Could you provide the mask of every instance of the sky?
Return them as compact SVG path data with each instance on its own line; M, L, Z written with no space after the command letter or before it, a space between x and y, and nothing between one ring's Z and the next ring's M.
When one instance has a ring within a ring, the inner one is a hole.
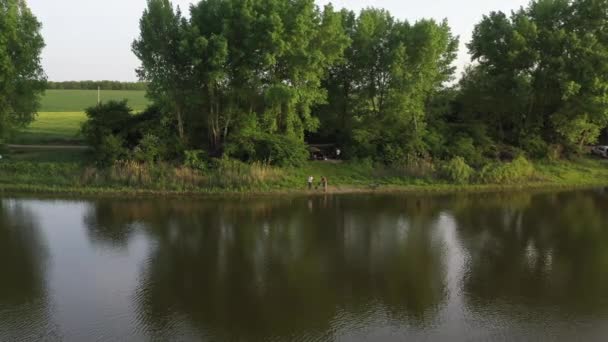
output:
M43 26L42 32L47 45L43 52L43 66L50 81L83 80L104 80L137 81L135 70L139 64L138 60L131 51L131 43L139 34L139 19L146 5L146 0L27 0L28 4ZM384 8L390 11L394 17L412 22L424 18L447 19L455 35L461 36L461 45L458 59L456 63L460 71L470 61L465 44L469 41L475 24L479 22L484 14L499 10L507 13L527 4L530 0L315 0L320 6L332 2L335 8L343 7L354 10L370 7ZM196 0L173 0L174 4L185 10Z

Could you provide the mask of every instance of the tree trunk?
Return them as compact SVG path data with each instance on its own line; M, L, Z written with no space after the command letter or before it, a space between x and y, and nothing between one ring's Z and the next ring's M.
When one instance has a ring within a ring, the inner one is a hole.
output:
M178 105L176 105L176 113L178 133L180 139L183 143L185 141L184 126L183 120L181 107Z

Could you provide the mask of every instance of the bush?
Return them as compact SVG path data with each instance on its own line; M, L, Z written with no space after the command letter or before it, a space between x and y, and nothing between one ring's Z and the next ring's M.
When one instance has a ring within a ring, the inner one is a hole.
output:
M482 165L484 162L483 152L482 149L475 146L473 138L466 136L460 136L455 139L453 145L449 146L449 151L451 156L458 156L462 157L463 161L470 163L474 165Z
M127 151L124 147L124 141L119 137L113 135L109 135L101 139L100 145L96 148L95 153L96 158L99 165L104 166L108 166L115 162L115 161L125 159L128 155Z
M533 158L543 158L547 156L549 151L548 152L549 147L547 143L538 135L531 135L527 136L521 140L521 146L527 153L527 154Z
M85 110L88 120L82 126L82 133L88 144L94 148L97 148L103 144L106 137L110 135L122 136L124 130L132 116L132 109L128 107L126 100L121 102L111 101L88 108Z
M226 154L230 157L250 162L261 162L265 164L281 166L300 166L308 159L309 155L306 144L302 141L291 137L268 134L258 134L251 136L246 136L237 138L226 147Z
M184 166L189 168L198 170L202 171L206 170L207 166L206 164L207 156L205 152L201 150L188 150L184 152Z
M464 158L458 156L453 158L442 166L441 171L441 176L446 179L454 183L460 184L464 184L469 183L474 173L474 169L469 166L466 162Z
M532 163L530 163L524 156L519 156L509 163L495 163L487 165L481 170L479 177L481 182L491 184L510 184L518 182L527 181L533 178L535 174L535 169Z
M150 134L146 134L140 141L138 146L134 150L134 156L137 161L151 163L157 162L162 157L164 149L161 140L157 136Z

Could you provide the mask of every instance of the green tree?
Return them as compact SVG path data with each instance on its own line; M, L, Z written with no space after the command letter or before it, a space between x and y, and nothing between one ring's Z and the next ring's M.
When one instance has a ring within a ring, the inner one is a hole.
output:
M40 33L41 25L28 7L24 0L0 0L0 136L4 136L14 128L26 125L34 119L39 106L39 98L45 87L46 77L41 65L41 52L44 46L44 41Z
M530 137L537 137L548 143L559 143L576 150L582 145L594 142L608 123L608 31L604 23L608 20L608 1L582 0L538 0L508 16L500 12L494 12L484 18L476 27L469 48L476 64L461 81L463 116L468 120L476 120L484 122L498 141L530 149L529 142L538 140Z
M148 5L140 21L140 36L133 44L133 50L135 54L141 61L141 66L137 71L141 80L149 82L148 91L151 97L155 99L157 103L162 104L174 117L177 122L177 132L182 141L186 139L185 128L185 117L194 88L191 80L193 76L190 57L187 47L187 24L179 9L175 10L169 0L148 0Z
M238 138L245 134L263 136L267 134L285 135L303 141L305 132L317 130L319 123L311 114L311 107L326 100L326 92L321 86L321 82L330 66L340 59L349 41L340 24L340 17L330 5L321 10L310 0L296 0L287 2L278 0L204 0L191 7L190 19L186 20L165 0L148 0L148 7L141 21L141 36L133 45L136 55L143 61L139 73L141 78L149 82L150 95L156 102L167 103L177 113L178 127L191 126L188 132L182 128L179 134L188 134L192 145L205 145L212 154L220 154L231 136Z
M330 93L328 106L319 107L318 112L323 116L324 132L337 133L339 140L348 141L355 153L361 156L373 156L389 163L427 152L427 147L423 139L428 133L426 125L428 100L453 77L453 67L458 41L452 34L446 22L440 23L430 20L422 20L413 24L396 20L385 10L365 9L357 17L351 12L342 11L342 23L345 31L350 36L352 43L345 53L345 58L343 62L331 68L325 84Z

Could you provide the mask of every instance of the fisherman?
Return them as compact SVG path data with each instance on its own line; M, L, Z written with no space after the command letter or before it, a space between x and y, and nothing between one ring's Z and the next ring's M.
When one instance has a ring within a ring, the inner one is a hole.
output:
M311 174L311 176L309 176L307 182L308 186L308 190L312 190L313 186L314 178Z

